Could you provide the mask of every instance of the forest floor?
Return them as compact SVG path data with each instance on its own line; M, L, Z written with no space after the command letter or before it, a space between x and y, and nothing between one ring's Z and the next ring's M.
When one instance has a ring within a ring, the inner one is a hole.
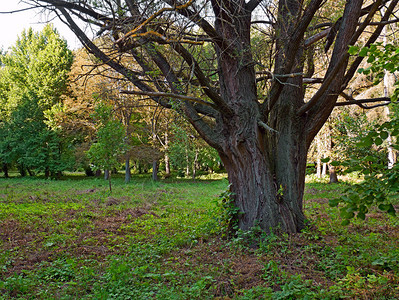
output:
M164 180L156 183L145 177L134 176L130 184L125 184L121 178L113 179L113 194L109 193L106 180L71 176L59 181L30 178L0 179L0 299L260 299L399 299L399 218L386 215L376 211L370 212L365 221L355 219L349 226L342 226L338 208L328 206L328 200L340 196L346 183L332 184L307 182L304 207L308 221L306 229L299 234L291 235L275 233L267 236L256 228L249 232L239 232L233 237L226 236L223 219L227 212L222 210L219 196L228 186L227 179L209 180Z

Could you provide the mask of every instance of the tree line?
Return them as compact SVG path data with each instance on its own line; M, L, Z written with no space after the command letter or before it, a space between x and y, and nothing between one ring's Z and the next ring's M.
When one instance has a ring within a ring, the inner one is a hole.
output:
M222 168L220 161L216 153L206 146L178 116L153 107L145 100L136 99L136 96L119 96L115 93L120 79L106 70L102 70L97 73L85 74L85 68L92 70L96 63L84 49L73 52L69 50L66 43L52 26L48 25L40 32L35 32L31 29L24 30L10 50L1 55L0 86L1 101L0 122L0 156L1 168L5 177L9 177L9 170L18 169L21 176L42 174L46 177L60 177L63 171L83 170L91 177L95 171L104 171L107 179L110 170L120 170L124 161L125 165L126 181L129 181L132 167L138 172L146 172L153 169L153 178L157 179L161 157L163 176L170 176L172 164L178 175L195 177L198 170L207 171L216 171Z

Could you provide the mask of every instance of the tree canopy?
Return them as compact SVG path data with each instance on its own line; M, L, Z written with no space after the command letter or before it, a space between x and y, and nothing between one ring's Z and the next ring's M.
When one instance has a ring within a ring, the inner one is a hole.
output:
M68 167L63 158L62 142L59 135L59 129L51 126L52 116L60 107L61 98L67 91L69 73L73 58L72 53L67 47L66 43L51 25L47 25L41 32L34 32L31 28L23 31L10 51L3 55L1 59L3 66L0 71L0 99L1 103L0 120L1 134L2 138L0 144L0 161L6 164L17 164L23 174L26 167L30 172L36 170L54 174Z

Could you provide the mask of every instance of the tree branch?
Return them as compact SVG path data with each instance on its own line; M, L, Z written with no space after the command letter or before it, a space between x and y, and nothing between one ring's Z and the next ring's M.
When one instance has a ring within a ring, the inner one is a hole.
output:
M227 104L223 99L215 90L210 84L208 78L204 74L193 56L183 46L178 43L173 43L172 46L175 51L181 55L181 56L186 62L189 66L193 68L195 75L199 81L205 94L218 106L218 110L225 112L223 113L231 114L232 112L230 108Z
M364 47L368 47L378 39L385 25L384 23L388 20L393 11L397 4L398 4L399 0L395 0L390 3L390 4L381 20L380 24L378 26L373 33L369 38L364 46ZM358 56L355 60L351 65L344 78L345 78L341 87L341 91L343 91L349 83L349 82L354 75L359 66L364 59L364 57Z
M312 36L305 40L304 44L305 48L306 48L315 43L321 39L327 36L330 32L332 28L328 28Z
M77 2L70 2L62 0L38 0L39 2L43 2L54 6L54 7L67 9L74 10L78 11L91 17L97 20L105 22L107 21L111 23L112 19L89 8L82 6Z
M298 50L301 45L301 39L303 39L304 34L314 16L316 12L320 7L324 0L311 0L311 1L304 11L302 19L299 23L300 25L296 27L289 41L287 41L287 47L285 52L283 56L288 58L284 60L284 66L277 66L275 67L282 68L277 71L282 74L286 74L291 73L293 67L295 62L296 55ZM262 105L263 114L267 114L273 107L278 100L283 89L284 84L288 78L284 78L279 81L275 81L272 86L269 95L269 100L264 102Z
M229 47L227 41L223 39L223 37L218 34L215 29L210 23L200 16L198 12L193 11L187 8L182 8L184 9L180 9L176 12L185 17L193 22L203 30L210 37L212 41L225 51L228 51ZM165 0L163 1L173 7L176 1L174 0Z
M341 97L342 96L348 101L342 102L338 102L334 105L337 107L340 106L357 105L362 108L365 109L371 109L376 107L385 106L391 103L391 99L388 97L384 97L368 99L355 99L345 94L341 93ZM384 103L371 106L366 106L362 104L366 103L370 103L381 102L384 101L386 102Z
M121 93L126 94L143 95L151 97L166 97L183 100L185 101L189 101L205 105L210 107L215 108L215 105L213 103L207 102L199 98L179 94L160 92L150 92L136 91L122 90Z
M87 50L126 78L137 87L141 90L147 92L154 92L152 88L143 82L128 69L111 59L95 45L77 25L65 9L61 7L56 8L62 13L65 18L71 29L75 34ZM153 98L154 101L167 108L171 108L172 107L169 103L165 102L158 98Z
M246 5L246 9L250 12L251 12L264 0L250 0Z
M305 104L298 110L298 114L302 115L313 107L317 104L319 100L330 87L330 84L335 80L338 73L346 64L350 55L346 46L344 49L345 52L341 54L339 58L335 64L329 72L327 71L325 78L322 85L309 101ZM368 14L365 20L362 24L354 33L347 45L353 45L367 26L378 9L380 4L381 4L382 0L377 0L373 5ZM345 24L342 25L345 26Z

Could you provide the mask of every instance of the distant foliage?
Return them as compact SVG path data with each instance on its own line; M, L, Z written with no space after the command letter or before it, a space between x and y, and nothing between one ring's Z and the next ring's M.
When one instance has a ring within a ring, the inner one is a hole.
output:
M92 164L92 168L95 170L103 169L110 170L119 165L120 157L124 153L125 147L124 139L125 135L125 131L123 125L113 117L112 107L99 103L95 111L94 117L97 121L98 128L97 135L97 141L91 145L90 149L86 152Z
M71 152L62 133L61 128L57 127L53 121L58 111L62 110L61 102L62 96L67 92L68 82L68 75L72 64L73 56L66 43L51 25L47 25L42 32L36 33L32 29L24 30L10 51L1 55L2 66L0 73L0 162L9 166L16 165L23 176L26 169L32 175L36 172L45 172L46 176L58 174L72 166L70 159Z

